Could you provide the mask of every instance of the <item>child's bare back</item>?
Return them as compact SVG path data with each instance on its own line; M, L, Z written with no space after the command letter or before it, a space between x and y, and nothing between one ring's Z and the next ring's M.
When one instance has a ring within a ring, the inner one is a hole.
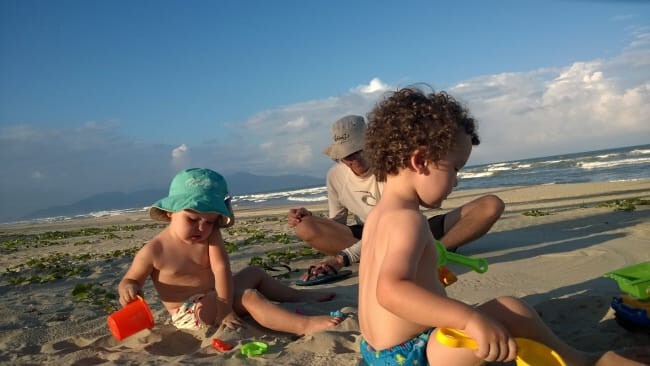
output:
M387 294L394 289L392 281L383 283L378 280L380 271L406 274L410 280L428 291L445 295L445 291L438 279L436 272L432 270L437 260L437 251L425 217L416 211L393 210L390 198L380 202L369 215L365 225L362 261L360 267L359 306L366 311L360 313L360 327L366 341L376 349L386 349L412 338L413 334L420 334L431 328L399 317L385 308L385 301L400 300L399 294ZM410 243L418 243L417 250L405 247ZM417 301L412 298L408 301Z

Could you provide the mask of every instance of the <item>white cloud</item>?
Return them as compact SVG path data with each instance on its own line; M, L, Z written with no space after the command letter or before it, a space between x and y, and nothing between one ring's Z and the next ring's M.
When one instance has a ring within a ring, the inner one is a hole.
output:
M191 166L191 157L189 149L187 145L183 144L172 150L171 156L172 156L171 162L171 166L174 171L178 171L192 167Z
M308 125L304 116L295 119L287 122L286 125L287 128L300 130L308 126Z
M622 15L617 15L612 17L612 20L617 22L628 21L638 17L638 15L634 14L620 14Z
M389 86L381 81L379 78L373 78L368 85L362 85L358 86L351 91L366 94L371 94L379 92L384 92L388 90Z
M39 208L68 203L100 192L113 191L131 192L142 189L165 188L177 170L195 165L208 167L226 174L241 171L272 175L293 173L323 177L332 161L321 152L330 142L331 124L342 116L350 114L366 115L387 90L395 89L378 78L373 78L368 84L354 87L346 94L284 106L259 112L242 122L228 125L229 134L227 139L196 144L175 145L143 143L121 135L116 122L89 122L75 128L50 128L24 125L0 126L0 169L6 177L20 177L24 179L0 179L0 219L15 214L22 215ZM647 143L650 139L650 31L638 29L634 40L617 56L607 59L579 61L563 67L490 75L460 81L448 90L466 104L478 121L482 144L474 152L470 164L475 163L522 159L530 157Z
M364 116L374 105L376 100L390 87L378 78L373 78L368 84L352 88L349 93L339 96L299 103L257 113L241 125L234 127L240 129L238 134L246 137L242 144L237 145L240 151L244 150L253 157L249 160L243 157L238 158L238 169L253 171L260 174L273 174L296 173L319 176L323 176L332 161L321 152L330 142L331 123L345 115L355 114ZM247 144L251 145L243 148Z
M473 160L477 162L522 159L528 157L646 143L650 135L650 125L647 120L650 115L650 54L639 48L639 39L645 39L647 34L639 34L634 42L620 55L611 59L586 62L576 62L564 68L536 70L528 72L494 75L464 81L452 88L452 92L467 102L473 114L479 121L479 130L483 143L475 152Z

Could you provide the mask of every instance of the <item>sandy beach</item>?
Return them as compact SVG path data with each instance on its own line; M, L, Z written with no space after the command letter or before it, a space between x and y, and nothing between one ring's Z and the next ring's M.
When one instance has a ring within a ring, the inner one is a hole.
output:
M247 327L236 331L220 329L199 333L178 331L173 328L150 283L145 286L145 298L152 308L156 325L122 341L113 338L106 325L106 317L118 304L115 298L117 284L129 265L134 252L163 227L143 213L33 224L21 223L0 225L0 265L2 272L0 293L0 364L49 364L72 365L123 364L333 365L358 365L361 359L358 350L360 336L357 318L357 266L352 266L353 275L344 281L315 287L335 291L338 295L331 302L286 304L287 308L307 314L326 314L337 309L349 315L339 326L311 336L299 337L265 330L246 317ZM650 200L650 179L619 182L565 184L457 191L444 203L443 210L453 208L486 192L497 194L506 202L506 212L488 235L460 250L460 254L486 258L490 269L482 275L452 264L459 281L447 288L449 295L470 304L477 304L499 295L514 295L522 298L534 306L554 331L568 343L580 349L594 351L650 344L649 332L629 332L617 324L610 306L611 297L622 294L615 281L603 277L604 273L629 265L650 261L650 206L633 199ZM287 207L260 207L236 208L236 226L223 231L234 272L256 261L285 261L296 271L281 279L291 285L308 266L319 259L295 237L286 222ZM251 341L264 341L270 346L268 352L260 357L246 358L240 354L240 345ZM211 338L220 338L236 346L233 351L222 354L211 347ZM311 210L326 215L326 204L310 206Z

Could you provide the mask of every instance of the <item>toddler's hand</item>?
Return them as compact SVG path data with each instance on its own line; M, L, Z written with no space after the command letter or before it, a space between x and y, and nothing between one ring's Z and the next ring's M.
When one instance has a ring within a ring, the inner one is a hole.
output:
M221 321L222 325L229 329L243 328L245 326L242 320L236 315L234 311L232 311L224 316L224 317Z
M488 317L477 312L469 319L464 330L467 334L477 342L478 348L475 353L478 358L491 362L495 361L504 362L512 361L516 358L517 352L517 345L514 339L502 325Z
M137 284L132 283L128 283L119 286L118 290L119 294L119 301L122 306L124 306L130 302L136 299L139 292L139 288L138 288Z

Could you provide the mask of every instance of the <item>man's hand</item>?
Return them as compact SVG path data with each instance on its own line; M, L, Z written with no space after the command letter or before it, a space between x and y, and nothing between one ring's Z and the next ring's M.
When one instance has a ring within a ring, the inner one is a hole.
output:
M331 271L328 266L332 268L337 271L343 267L344 267L344 259L339 255L337 255L317 264L311 268L311 271L305 273L301 276L302 281L306 281L310 278L316 277L320 275L329 273Z
M303 207L302 207L294 209L290 209L288 215L288 222L289 226L294 227L299 224L302 220L302 218L308 216L312 216L312 212Z

